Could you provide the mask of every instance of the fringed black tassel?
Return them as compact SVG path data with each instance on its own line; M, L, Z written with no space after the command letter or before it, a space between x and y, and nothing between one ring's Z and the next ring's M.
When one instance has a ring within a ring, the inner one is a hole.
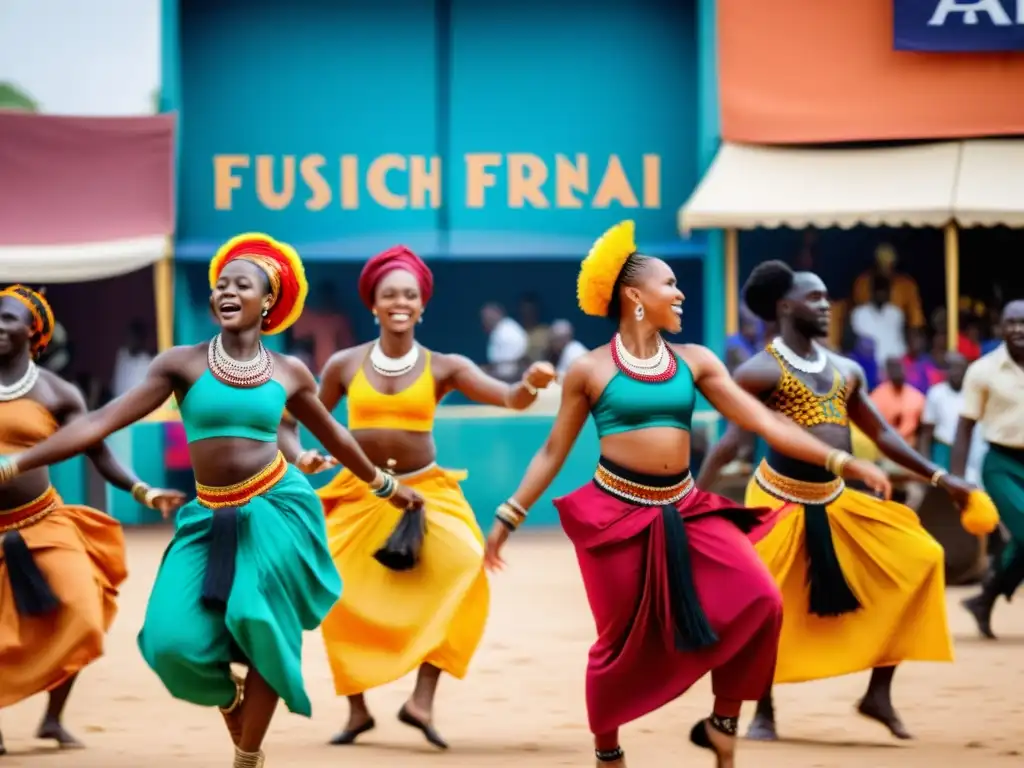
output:
M20 615L35 617L44 616L55 612L61 604L34 560L32 553L20 532L15 530L4 534L2 541L2 549L12 590L16 610Z
M388 569L401 572L413 569L418 562L426 528L425 511L421 506L405 511L384 545L374 553L374 559Z
M235 577L238 540L238 509L234 507L215 509L211 521L209 555L202 588L201 602L207 608L221 612L225 612Z
M718 639L700 603L693 579L688 537L683 520L678 510L673 505L664 505L662 509L671 609L674 623L676 649L682 651L693 651L713 645Z
M823 617L837 617L857 610L862 606L845 579L834 545L831 528L825 505L805 505L805 541L808 559L809 613Z

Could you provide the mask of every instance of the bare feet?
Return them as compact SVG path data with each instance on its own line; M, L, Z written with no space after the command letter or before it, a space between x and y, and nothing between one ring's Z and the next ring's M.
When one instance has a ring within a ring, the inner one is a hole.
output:
M980 634L987 639L997 639L991 625L991 620L993 605L993 601L983 592L974 597L963 600L961 604L971 615L974 619Z
M857 709L858 713L867 718L882 724L897 738L903 740L908 740L913 738L902 722L890 701L885 701L873 697L865 696L858 705Z
M55 720L44 719L37 730L36 737L40 739L53 740L57 742L58 746L62 749L81 749L85 746L68 732L59 721Z
M774 720L762 714L758 713L753 718L748 728L745 738L749 740L760 741L777 741L778 737Z
M448 749L448 744L434 728L432 724L432 713L420 708L410 700L405 703L398 714L399 721L420 731L429 743L440 749Z
M375 729L375 719L366 711L359 712L351 710L348 722L343 729L333 736L329 742L330 745L350 745L355 743L357 738L363 734Z

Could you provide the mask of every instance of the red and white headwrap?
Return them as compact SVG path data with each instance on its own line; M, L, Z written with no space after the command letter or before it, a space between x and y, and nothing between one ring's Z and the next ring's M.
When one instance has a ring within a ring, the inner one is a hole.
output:
M423 303L425 306L432 296L434 284L432 272L423 260L405 246L399 245L378 254L367 261L361 272L358 283L359 296L368 308L373 309L375 291L378 284L385 275L396 270L404 270L413 274L418 282Z
M303 310L308 291L308 284L300 257L293 247L262 233L246 233L233 238L220 247L211 261L209 269L210 290L214 288L224 267L233 260L243 260L253 264L266 274L271 292L271 307L262 324L262 333L269 335L281 333L297 321Z

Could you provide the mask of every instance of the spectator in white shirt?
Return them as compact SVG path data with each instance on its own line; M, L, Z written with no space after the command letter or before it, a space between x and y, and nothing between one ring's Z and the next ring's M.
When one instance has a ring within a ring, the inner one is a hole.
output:
M487 357L487 368L492 375L504 381L512 382L519 378L526 359L529 343L529 337L525 329L517 322L508 316L501 305L492 303L484 306L481 311L481 317L484 329L488 334Z
M570 321L563 319L558 319L551 326L551 362L555 365L558 378L562 380L572 363L578 358L588 352L588 348L580 342L574 338L574 329Z
M136 319L129 325L127 338L125 344L118 350L115 361L112 385L112 397L119 397L144 379L148 368L153 358L148 347L148 337L147 326L143 321Z
M885 361L891 358L903 358L907 351L905 333L905 317L903 311L890 302L891 288L889 281L882 277L875 277L871 302L856 307L851 314L851 327L856 335L870 339L874 345L876 361L880 367L885 365Z
M932 386L927 393L921 422L919 450L923 456L930 458L940 466L949 469L952 449L964 399L962 388L968 363L965 357L957 352L948 352L947 356L948 366L948 379ZM980 430L976 430L971 446L966 472L966 480L975 483L980 482L980 466L986 446Z

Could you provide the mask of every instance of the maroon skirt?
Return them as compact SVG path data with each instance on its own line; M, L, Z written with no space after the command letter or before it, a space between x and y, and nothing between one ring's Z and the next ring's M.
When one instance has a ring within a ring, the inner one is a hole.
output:
M752 545L775 524L777 511L744 508L725 498L696 489L688 471L672 478L639 475L602 458L594 481L554 501L564 529L574 545L598 635L590 651L586 679L586 698L591 731L597 734L609 732L674 700L710 671L714 695L733 700L757 700L769 691L774 673L782 615L782 600L777 586Z

